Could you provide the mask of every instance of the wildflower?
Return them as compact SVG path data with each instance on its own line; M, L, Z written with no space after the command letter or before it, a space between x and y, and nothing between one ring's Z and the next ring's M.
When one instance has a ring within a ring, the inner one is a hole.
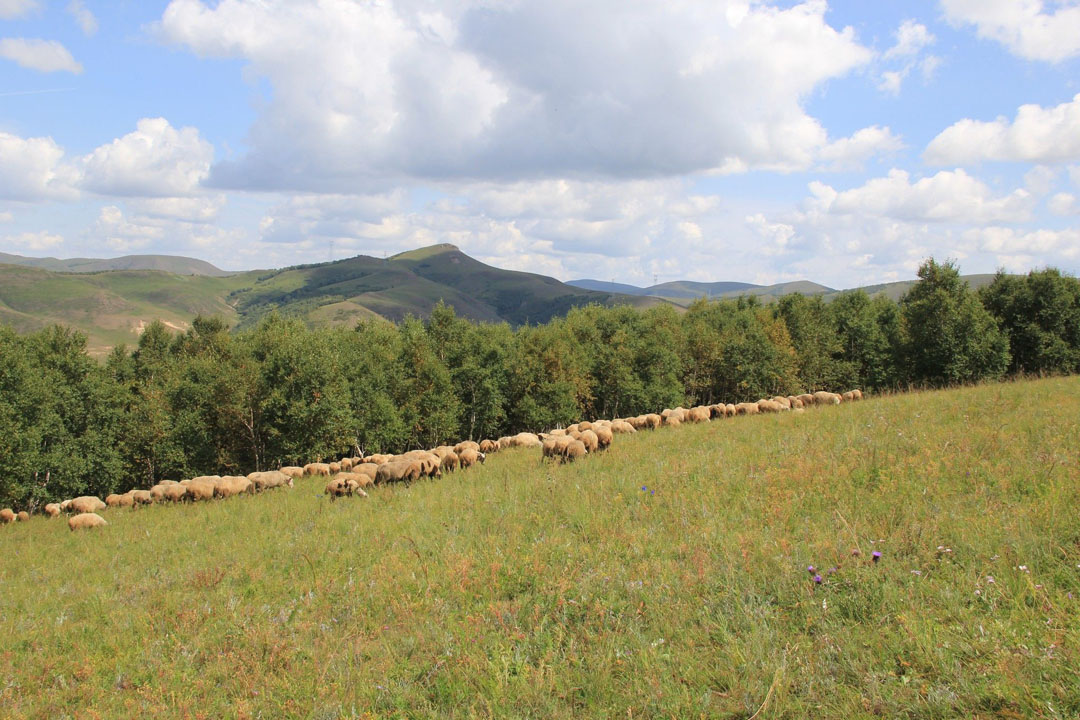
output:
M809 565L807 568L808 573L813 574L815 573L815 568L813 565Z
M973 593L977 596L981 596L981 591L980 589L976 589Z
M822 576L818 574L813 577L813 580L815 584L822 584L823 580Z
M654 496L655 494L655 490L651 490L650 493L651 496Z
M882 553L878 551L874 551L872 554L872 561L876 563L877 562L881 559L882 555Z
M646 491L647 490L647 486L643 485L641 488L642 491Z
M993 576L987 576L985 581L989 584L995 584L995 580Z
M920 570L913 570L912 569L911 574L918 576L921 576L922 574Z
M861 551L857 548L851 550L851 556L856 557L860 556L861 555Z
M834 574L838 571L838 567L834 566L835 567L832 567L827 571L829 575L833 575Z
M1018 570L1022 572L1029 572L1028 567L1025 565L1021 565L1017 567Z

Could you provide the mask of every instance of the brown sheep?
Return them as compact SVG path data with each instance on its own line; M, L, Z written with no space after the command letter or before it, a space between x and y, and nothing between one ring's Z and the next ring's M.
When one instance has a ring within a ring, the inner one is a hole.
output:
M644 415L644 429L656 429L662 426L662 419L660 415L655 413L652 413Z
M852 389L853 401L860 401L864 399L863 392L859 389Z
M563 447L561 453L564 461L569 462L585 456L588 452L584 444L578 440L572 440Z
M498 452L500 448L498 442L490 439L484 439L479 444L479 451L485 454L488 454Z
M785 396L774 396L771 400L778 403L786 410L790 410L792 406L791 400Z
M458 469L460 462L458 454L452 451L442 456L440 468L442 472L452 472Z
M355 475L363 475L371 479L373 483L377 473L378 466L368 463L362 463L353 467L352 474Z
M473 448L464 448L459 454L459 458L462 469L465 469L471 467L477 463L484 463L486 458L484 454Z
M840 404L842 400L841 396L835 393L823 391L818 391L812 394L816 405L833 405Z
M50 517L56 517L61 514L60 505L59 503L47 503L44 508L46 514Z
M329 496L332 502L338 497L352 495L355 486L355 482L351 482L344 478L339 474L329 481L325 488L325 494Z
M177 481L173 480L162 479L157 483L163 486L176 485L181 483Z
M105 502L108 507L130 507L134 505L134 500L130 493L118 494L111 494L106 498Z
M15 522L16 514L9 508L5 508L0 511L0 524L7 524Z
M814 395L808 393L804 393L796 396L796 398L802 402L804 407L808 407L815 404L815 399Z
M133 502L133 506L151 504L153 501L150 491L146 490L132 490L131 495Z
M252 482L253 486L253 491L259 491L281 487L293 487L293 478L278 471L266 471L262 472L251 473L245 478Z
M73 500L68 499L60 502L60 508L62 512L67 512L68 508Z
M328 466L330 473L335 474L342 471L340 462L335 461L328 463Z
M563 437L568 436L567 429L557 428L548 432L547 435L557 437Z
M677 428L681 425L681 421L677 415L671 414L663 419L663 425L667 427Z
M711 418L711 410L707 407L699 406L690 409L686 414L685 418L687 422L695 423L708 422Z
M70 517L68 521L69 529L73 531L77 529L86 529L104 526L108 524L100 515L91 512L89 513L81 513Z
M216 485L221 479L221 476L217 475L205 475L203 476L198 476L191 479L188 484L195 482L208 483L212 485Z
M567 436L547 437L542 443L542 458L548 458L553 457L557 458L561 457L563 448L572 440Z
M636 432L635 427L627 421L623 420L612 422L611 428L610 428L613 433L626 434L631 434Z
M594 430L594 424L589 421L583 421L578 423L578 427L577 428L578 432L583 432L587 430Z
M611 428L600 426L593 424L592 432L596 435L598 443L598 449L606 449L613 443L613 432Z
M278 471L294 479L301 479L304 475L304 468L297 466L286 466L280 468Z
M709 408L711 419L722 418L727 417L727 409L725 404L714 404L707 407Z
M757 405L759 412L766 413L778 413L786 409L778 402L773 400L763 399L758 401Z
M391 461L393 456L386 454L373 454L362 459L364 463L379 465L385 464Z
M795 396L790 396L788 399L792 410L804 408L804 404L802 400Z
M754 415L759 413L760 409L756 403L743 402L736 405L735 406L736 415Z
M368 476L367 474L350 472L343 472L336 475L335 479L341 479L355 484L357 488L371 487L374 486L374 476Z
M574 424L570 425L565 429L568 435L572 435L580 431L579 422Z
M480 451L480 447L479 443L470 440L468 441L462 441L452 448L453 452L460 454L461 451L467 448L475 450L478 452Z
M596 452L599 447L599 439L595 432L591 430L577 432L575 439L581 442L585 447L587 451L591 453Z
M215 484L207 482L196 482L194 481L187 486L187 495L190 500L195 501L208 501L213 499L215 492Z
M86 513L94 513L103 510L107 507L105 503L98 498L93 496L82 496L71 500L66 511L77 514Z
M149 491L153 502L160 502L165 500L165 491L169 486L159 483L151 487Z
M214 496L220 498L226 498L245 493L249 493L253 492L255 485L253 481L246 477L232 476L225 476L214 488Z
M163 499L172 502L180 502L187 496L187 487L181 484L164 487Z
M355 463L354 459L351 457L343 458L339 460L340 471L345 472L349 472Z
M378 485L401 482L408 484L419 479L422 474L422 467L420 462L415 460L400 460L379 465L374 482Z
M304 475L323 476L330 476L331 472L329 463L310 463L304 466Z
M30 517L29 513L26 511L19 511L16 516L17 521L21 522L25 522L29 521Z

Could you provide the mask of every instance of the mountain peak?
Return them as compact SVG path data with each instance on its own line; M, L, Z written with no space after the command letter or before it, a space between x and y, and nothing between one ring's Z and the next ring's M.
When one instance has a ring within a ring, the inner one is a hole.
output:
M389 260L424 260L436 255L452 252L461 252L458 247L449 243L441 243L433 245L403 252L390 257Z

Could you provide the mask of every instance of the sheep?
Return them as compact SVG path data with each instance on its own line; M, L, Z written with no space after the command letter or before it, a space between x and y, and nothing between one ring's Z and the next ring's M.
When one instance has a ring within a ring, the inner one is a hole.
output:
M842 400L841 396L834 393L823 391L818 391L812 394L816 405L833 405L840 404Z
M68 506L67 511L75 514L88 513L94 513L105 509L107 505L97 497L91 496L82 496L72 500Z
M21 522L25 522L29 521L30 517L29 513L26 511L19 511L16 516L17 521Z
M16 514L9 508L5 508L0 511L0 524L7 524L15 522Z
M331 472L329 463L310 463L305 465L303 469L305 475L326 476L330 476Z
M165 491L169 486L159 483L149 489L150 496L153 502L160 502L165 500Z
M804 393L796 396L796 398L802 402L804 407L811 406L815 404L815 399L814 395L808 393Z
M498 442L488 439L484 439L479 444L479 451L485 454L497 453L500 448Z
M131 495L133 502L133 507L142 504L150 504L154 501L149 490L132 490Z
M203 476L198 476L191 479L188 484L197 482L204 483L208 483L212 485L216 485L222 478L218 475L205 475Z
M561 453L564 460L569 462L589 454L584 444L578 440L573 440L565 444Z
M579 422L574 424L570 425L565 429L568 435L572 435L580 431Z
M374 487L374 475L370 476L366 474L351 472L341 472L333 478L354 483L357 488Z
M215 494L215 484L208 482L193 482L187 486L187 495L189 499L193 501L206 500L212 500Z
M304 468L297 466L284 466L279 469L280 472L294 479L301 479L304 475Z
M522 432L509 438L509 443L505 444L500 440L500 447L520 447L529 448L542 446L542 441L535 433Z
M352 474L355 475L362 475L369 478L373 483L377 473L378 466L368 463L363 463L353 467Z
M760 409L756 403L743 402L735 405L735 409L736 415L752 415L760 413Z
M459 454L459 459L462 469L465 469L474 465L478 462L482 464L486 458L484 454L473 448L464 448Z
M60 505L59 503L47 503L44 508L46 514L50 517L56 517L61 514Z
M452 448L453 452L460 454L461 451L467 448L475 450L480 453L480 447L479 443L470 440L468 441L462 441Z
M572 439L567 436L556 436L546 438L542 443L542 458L546 458L553 457L557 458L561 457L563 449Z
M459 455L453 452L450 452L442 456L440 466L440 470L447 472L451 472L456 471L460 463Z
M130 493L118 494L114 494L107 495L105 502L108 507L130 507L135 503Z
M253 491L255 487L253 481L246 477L232 476L225 476L214 488L214 496L220 498L226 498L245 493L249 493Z
M677 415L671 414L663 419L663 425L667 427L671 427L676 428L681 425L681 421Z
M340 462L334 461L327 464L331 474L335 474L342 471Z
M163 499L172 502L178 502L183 500L187 494L187 487L181 484L176 485L172 485L164 488Z
M727 409L725 404L713 404L708 407L711 419L722 418L727 417Z
M548 436L563 437L568 436L568 430L561 428L551 429L547 434Z
M339 497L357 494L364 498L368 496L358 485L356 481L346 477L350 473L339 473L325 486L325 494L329 496L332 501Z
M757 406L760 413L779 413L785 409L779 402L767 399L758 400Z
M421 462L413 460L400 460L379 465L374 482L378 485L400 482L410 483L416 480L421 476L422 471Z
M624 420L618 420L613 422L610 429L612 433L627 434L631 434L636 432L635 426Z
M606 449L613 443L613 432L610 428L593 424L592 432L596 435L598 442L598 449Z
M790 410L792 406L791 400L785 396L774 396L771 400L779 404L786 410Z
M599 440L597 435L592 430L580 431L575 435L571 436L583 444L588 452L593 453L599 448Z
M77 529L86 529L104 526L108 524L101 516L92 512L76 514L69 518L68 523L69 529L73 531Z
M340 459L339 463L340 471L343 472L349 472L355 463L354 459L350 457Z
M68 508L73 500L68 499L60 502L60 508L62 512L67 512Z
M656 429L662 426L662 419L660 415L655 413L652 413L644 415L644 427L647 429Z
M788 401L789 399L790 405L792 410L800 409L804 408L804 404L802 400L798 397L794 396L789 396Z
M853 401L860 401L864 399L863 392L859 389L852 389Z
M578 427L577 428L578 432L583 432L587 430L591 430L594 429L592 422L588 421L583 421L578 423Z
M293 487L293 478L285 474L278 471L267 471L251 473L245 478L253 484L253 490L258 491L286 486Z
M363 458L363 462L378 465L386 464L391 461L392 457L391 455L383 454L374 454Z
M842 398L844 402L850 402L860 400L864 398L860 390L856 389L842 393Z
M180 484L179 481L164 479L156 483L164 486L175 485Z
M707 407L700 406L689 409L685 417L686 421L693 423L708 422L711 418L711 410Z

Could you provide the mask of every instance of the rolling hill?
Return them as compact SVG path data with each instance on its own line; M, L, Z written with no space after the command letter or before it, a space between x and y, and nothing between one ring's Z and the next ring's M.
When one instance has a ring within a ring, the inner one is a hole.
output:
M220 277L232 274L228 271L222 270L203 260L178 256L156 255L132 255L109 259L77 258L64 259L50 258L36 258L0 253L0 264L20 265L39 268L55 272L74 273L86 273L119 270L156 270L181 275L195 275Z

